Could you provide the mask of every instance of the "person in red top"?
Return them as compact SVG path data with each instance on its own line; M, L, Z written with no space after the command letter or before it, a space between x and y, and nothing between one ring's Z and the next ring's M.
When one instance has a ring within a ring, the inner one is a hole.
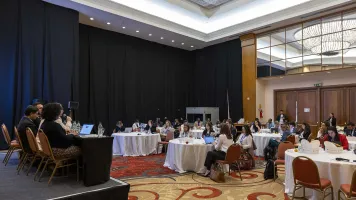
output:
M348 140L347 140L346 136L342 134L338 134L336 127L331 127L333 126L329 127L328 128L328 134L324 136L324 142L327 141L332 142L339 145L343 147L344 150L348 150L349 148Z

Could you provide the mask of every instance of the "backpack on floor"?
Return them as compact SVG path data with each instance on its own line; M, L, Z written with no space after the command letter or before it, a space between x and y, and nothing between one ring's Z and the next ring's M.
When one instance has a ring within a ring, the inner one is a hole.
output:
M274 177L274 171L272 170L275 170L276 179L278 177L277 173L277 169L274 164L274 162L271 158L269 161L268 159L265 169L264 174L264 178L265 180L269 179L273 179Z
M264 157L265 161L267 161L271 159L274 160L275 158L276 152L276 148L275 148L268 146L266 148L265 146L264 153Z

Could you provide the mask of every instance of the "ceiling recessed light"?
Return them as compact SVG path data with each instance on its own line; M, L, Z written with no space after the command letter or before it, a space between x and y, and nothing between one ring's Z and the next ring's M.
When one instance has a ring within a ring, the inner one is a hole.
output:
M121 28L125 29L127 27L124 26Z
M326 72L330 74L332 72L328 71Z
M172 44L173 43L176 41L172 40Z
M107 25L110 25L112 23L108 22L107 21Z
M149 36L152 36L152 34L149 34Z
M280 78L283 78L283 76L280 76Z
M301 76L304 76L304 74L301 74Z
M139 33L139 30L136 30L137 33Z
M94 21L93 20L95 19L91 17L90 20Z
M164 39L162 36L161 39Z
M194 46L191 46L191 48L194 48Z
M184 45L184 43L181 44Z

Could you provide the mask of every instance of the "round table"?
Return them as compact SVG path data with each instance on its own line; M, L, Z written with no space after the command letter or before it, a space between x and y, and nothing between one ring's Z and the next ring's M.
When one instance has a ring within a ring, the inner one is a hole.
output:
M268 144L271 138L275 138L276 140L280 140L282 136L279 134L275 134L269 133L271 134L265 133L253 133L253 139L256 145L257 149L255 151L255 155L258 156L264 156L264 149Z
M182 173L189 171L193 171L197 173L205 173L205 169L204 164L206 156L208 152L214 150L214 146L211 144L206 145L204 139L183 138L180 138L169 141L168 149L165 161L164 166L176 171ZM185 142L188 141L188 144Z
M292 161L298 156L305 156L311 158L316 164L319 170L320 178L326 178L330 180L332 184L334 191L334 199L337 199L337 193L339 189L341 184L350 184L354 170L356 170L356 163L350 162L344 162L336 161L335 158L338 157L349 159L351 161L356 160L356 156L353 152L349 151L344 151L340 154L329 154L322 150L320 150L319 154L308 154L296 152L293 150L287 150L285 153L285 193L289 194L293 193L294 184L294 180L292 166ZM311 199L317 199L321 196L318 192L308 189L306 189L306 196L311 196ZM302 196L302 188L296 192L296 196ZM327 199L332 199L329 195Z
M111 135L114 137L113 144L113 155L134 156L145 156L153 153L157 153L156 151L158 143L158 142L162 141L161 140L160 134L156 134L133 132L131 133L115 133Z

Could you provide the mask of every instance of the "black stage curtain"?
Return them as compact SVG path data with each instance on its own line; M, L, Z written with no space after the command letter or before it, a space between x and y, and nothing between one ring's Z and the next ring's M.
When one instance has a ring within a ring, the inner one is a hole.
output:
M204 48L195 52L196 62L194 69L194 75L192 93L193 98L190 106L198 107L219 107L220 115L220 119L226 119L228 116L228 103L227 99L229 99L230 117L235 121L236 121L243 117L242 100L242 62L241 41L238 39Z
M133 121L137 118L146 123L148 119L162 118L166 116L170 118L185 116L185 107L189 105L191 84L193 79L194 53L166 46L121 34L100 29L84 25L80 25L80 106L78 112L79 121L84 122L89 122L97 124L102 121L104 127L110 130L106 133L110 133L115 126L116 120L123 120L127 126L131 126Z
M2 92L0 100L0 123L5 123L11 133L23 114L25 108L31 103L32 99L37 98L44 99L50 101L56 101L66 105L68 101L76 99L77 87L73 81L78 69L78 43L79 34L78 27L78 12L46 3L40 0L2 0L0 3L0 25L2 28L0 32L0 65L1 69L0 78L0 91ZM0 148L7 148L1 134L0 143Z

